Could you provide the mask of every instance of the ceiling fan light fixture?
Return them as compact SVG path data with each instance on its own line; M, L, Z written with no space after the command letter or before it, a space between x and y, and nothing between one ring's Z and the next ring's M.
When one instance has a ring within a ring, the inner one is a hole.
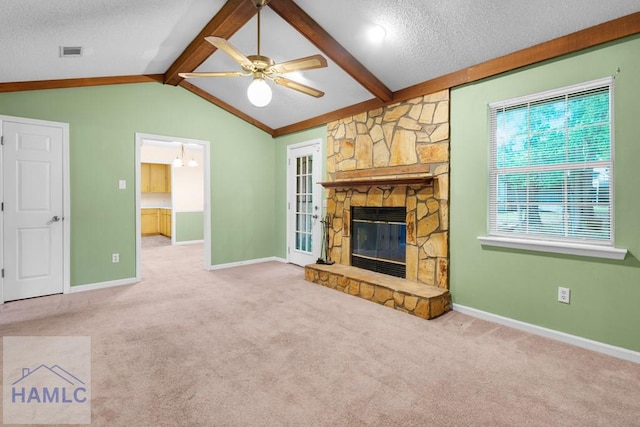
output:
M259 107L263 107L267 105L271 102L272 96L272 91L268 84L266 83L264 79L260 77L256 77L249 86L247 90L247 94L248 98L252 105Z
M327 67L327 61L323 56L318 54L276 64L271 58L260 54L260 48L261 44L260 33L261 22L260 11L271 0L251 0L257 9L257 54L246 56L236 49L225 38L214 36L206 36L205 40L226 54L242 67L243 71L201 72L190 72L178 73L180 77L185 78L204 77L253 76L253 80L248 87L247 96L252 105L258 107L265 107L272 101L272 90L265 80L267 78L276 84L316 98L324 96L324 92L296 81L281 76L300 71Z
M386 35L386 31L384 27L380 25L374 25L368 30L367 34L370 41L375 44L379 44L380 43L385 39Z

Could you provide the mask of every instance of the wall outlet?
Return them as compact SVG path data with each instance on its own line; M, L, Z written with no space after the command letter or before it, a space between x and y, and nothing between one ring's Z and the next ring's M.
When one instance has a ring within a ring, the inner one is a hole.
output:
M564 303L569 304L570 302L570 288L560 287L558 289L558 301Z
M112 256L112 263L118 263L119 261L119 253L113 253Z

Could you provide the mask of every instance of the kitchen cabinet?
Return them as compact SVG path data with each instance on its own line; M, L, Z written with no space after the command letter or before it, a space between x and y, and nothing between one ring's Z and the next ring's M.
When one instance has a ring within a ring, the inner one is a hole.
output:
M150 164L148 163L141 163L141 191L142 193L146 193L150 192Z
M159 232L159 222L158 209L154 208L142 208L141 211L141 236L157 235Z
M159 229L160 227L159 233L167 237L171 237L171 209L159 209Z
M148 236L161 234L167 237L171 237L171 209L157 208L141 208L141 236Z
M146 193L171 193L171 165L152 163L141 163L141 192Z

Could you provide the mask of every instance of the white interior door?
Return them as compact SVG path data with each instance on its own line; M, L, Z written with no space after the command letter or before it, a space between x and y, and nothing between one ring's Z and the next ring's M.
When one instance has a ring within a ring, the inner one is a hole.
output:
M320 254L322 245L321 238L321 187L318 183L321 179L321 145L319 140L313 142L290 147L288 151L288 262L302 266L316 262Z
M63 128L22 122L1 120L3 143L2 149L3 233L3 301L8 301L64 292L64 285L63 190Z

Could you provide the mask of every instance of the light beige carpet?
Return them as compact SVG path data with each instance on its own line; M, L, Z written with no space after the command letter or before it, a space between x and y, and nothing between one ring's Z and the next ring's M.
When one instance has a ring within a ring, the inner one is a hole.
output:
M171 245L171 238L161 235L155 235L151 236L141 236L141 245L143 249L160 246L167 246Z
M273 262L210 272L202 270L202 245L146 248L143 252L144 280L137 285L7 303L0 308L0 330L3 335L90 335L92 340L92 420L96 426L346 426L369 425L394 426L640 426L640 366L455 313L427 321L304 281L302 268Z

